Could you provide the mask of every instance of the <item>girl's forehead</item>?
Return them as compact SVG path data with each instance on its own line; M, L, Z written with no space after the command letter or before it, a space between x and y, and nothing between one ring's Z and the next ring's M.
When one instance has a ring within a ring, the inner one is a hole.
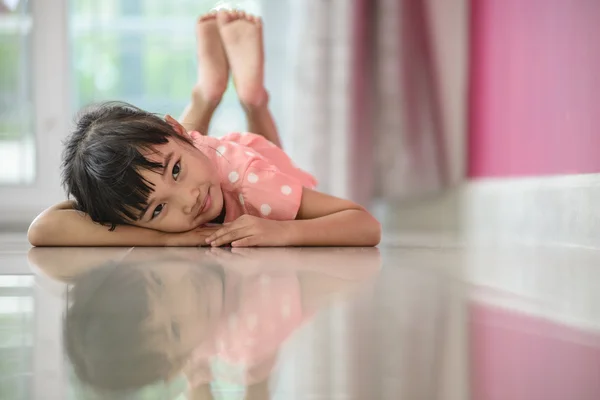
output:
M148 148L143 149L139 152L148 160L154 162L158 162L162 163L169 154L173 153L176 149L170 138L168 143L162 144L154 145Z

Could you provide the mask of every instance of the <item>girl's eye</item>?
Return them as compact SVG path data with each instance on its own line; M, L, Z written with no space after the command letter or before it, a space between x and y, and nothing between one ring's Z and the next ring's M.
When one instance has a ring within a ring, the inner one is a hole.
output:
M181 168L180 167L180 163L178 160L178 162L174 164L172 171L172 176L176 181L180 173Z
M162 211L164 207L164 204L159 204L154 210L151 219L153 219L157 217Z

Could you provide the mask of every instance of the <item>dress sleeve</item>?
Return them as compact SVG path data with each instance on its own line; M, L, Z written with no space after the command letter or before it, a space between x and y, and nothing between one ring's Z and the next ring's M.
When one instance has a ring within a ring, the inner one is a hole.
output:
M232 142L250 149L256 154L261 156L273 164L283 173L294 177L301 182L303 186L311 189L316 187L318 182L312 175L296 166L288 155L284 151L262 136L256 134L243 132L241 133L231 133L222 138L228 142Z
M300 207L302 196L303 186L298 179L282 172L275 166L267 161L260 159L256 159L250 163L244 174L240 189L240 201L246 213L252 215L268 219L284 221L285 220L294 220L298 213Z

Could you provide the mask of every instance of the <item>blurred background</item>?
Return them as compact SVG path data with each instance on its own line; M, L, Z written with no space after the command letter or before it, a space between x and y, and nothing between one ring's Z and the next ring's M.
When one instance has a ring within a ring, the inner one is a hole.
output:
M104 0L0 0L0 229L25 229L37 212L65 198L59 182L60 147L76 111L90 102L115 99L127 101L154 112L178 115L185 106L196 77L194 23L197 16L214 8L235 7L263 16L265 22L266 78L273 112L286 150L299 165L317 176L322 191L355 200L379 212L380 218L393 224L405 217L417 224L427 217L451 230L464 225L464 212L471 207L464 199L465 188L480 180L583 174L600 172L600 75L600 47L593 41L599 32L600 2L593 0L255 0L224 1L206 0ZM232 84L210 128L215 135L246 128ZM461 193L447 205L437 206L451 193ZM424 207L428 212L413 212Z
M154 112L178 115L185 106L196 78L194 23L197 16L214 8L236 7L264 17L267 65L266 76L271 104L285 147L298 164L318 176L323 191L355 199L369 206L376 199L421 196L460 181L464 173L465 120L468 12L466 0L449 2L357 1L251 0L239 1L187 0L168 2L161 0L39 0L0 0L0 210L0 224L9 229L24 228L38 212L65 197L58 181L61 145L77 110L89 103L105 100L124 100ZM214 135L245 129L245 122L232 83L211 126Z
M197 16L215 7L235 7L261 15L265 21L266 77L273 112L286 150L299 165L318 177L322 191L356 200L373 210L385 226L384 243L411 243L404 235L426 235L425 248L485 239L531 241L597 249L600 221L596 210L600 195L600 44L600 0L262 0L228 1L200 0L0 0L0 232L24 232L32 219L45 208L64 199L59 172L61 147L75 112L87 103L105 100L125 100L153 112L179 114L187 103L196 75L194 24ZM0 279L0 379L11 379L14 398L29 398L34 325L45 326L59 319L60 300L37 296L34 277L14 274ZM547 256L538 268L530 268L538 249L534 247L530 255L506 254L510 261L491 266L487 252L464 258L465 265L477 267L477 282L546 301L551 304L556 293L571 288L573 300L563 313L594 309L580 319L598 319L594 273L595 259L590 259L588 272L576 274L566 267L547 279L550 264L556 259L570 266L573 255ZM231 84L211 127L214 135L244 129L244 119ZM492 369L475 368L478 373L497 376ZM36 365L54 368L36 357ZM521 354L529 341L510 354ZM575 290L574 279L587 290ZM540 366L565 364L545 362L542 356ZM542 382L534 376L527 382Z

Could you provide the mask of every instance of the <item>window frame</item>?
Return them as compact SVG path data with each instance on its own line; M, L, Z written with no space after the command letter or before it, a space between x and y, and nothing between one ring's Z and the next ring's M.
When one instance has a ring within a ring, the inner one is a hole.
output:
M35 176L32 184L0 184L0 226L26 226L43 209L64 199L65 195L60 185L60 173L59 169L62 141L68 131L69 119L69 95L70 85L69 81L68 0L30 0L32 25L31 32L31 67L33 114L33 140L35 148Z
M35 175L32 183L14 184L0 184L0 228L23 231L42 210L66 199L66 195L60 184L60 166L63 139L67 136L72 118L72 100L74 94L70 77L73 72L71 64L70 23L70 0L27 0L31 2L30 9L32 23L31 30L31 93L33 105L33 132ZM271 36L266 33L280 29L284 23L274 16L291 11L287 1L267 5L266 0L258 0L264 8L265 19L272 19L265 33L265 45L267 52L267 70L274 70L269 59L270 47L281 53L285 52L285 47L276 36ZM273 98L285 99L283 84L286 78L281 74L266 74L266 85ZM285 136L287 119L281 106L272 100L271 104L280 129L280 134L289 152L291 145Z

